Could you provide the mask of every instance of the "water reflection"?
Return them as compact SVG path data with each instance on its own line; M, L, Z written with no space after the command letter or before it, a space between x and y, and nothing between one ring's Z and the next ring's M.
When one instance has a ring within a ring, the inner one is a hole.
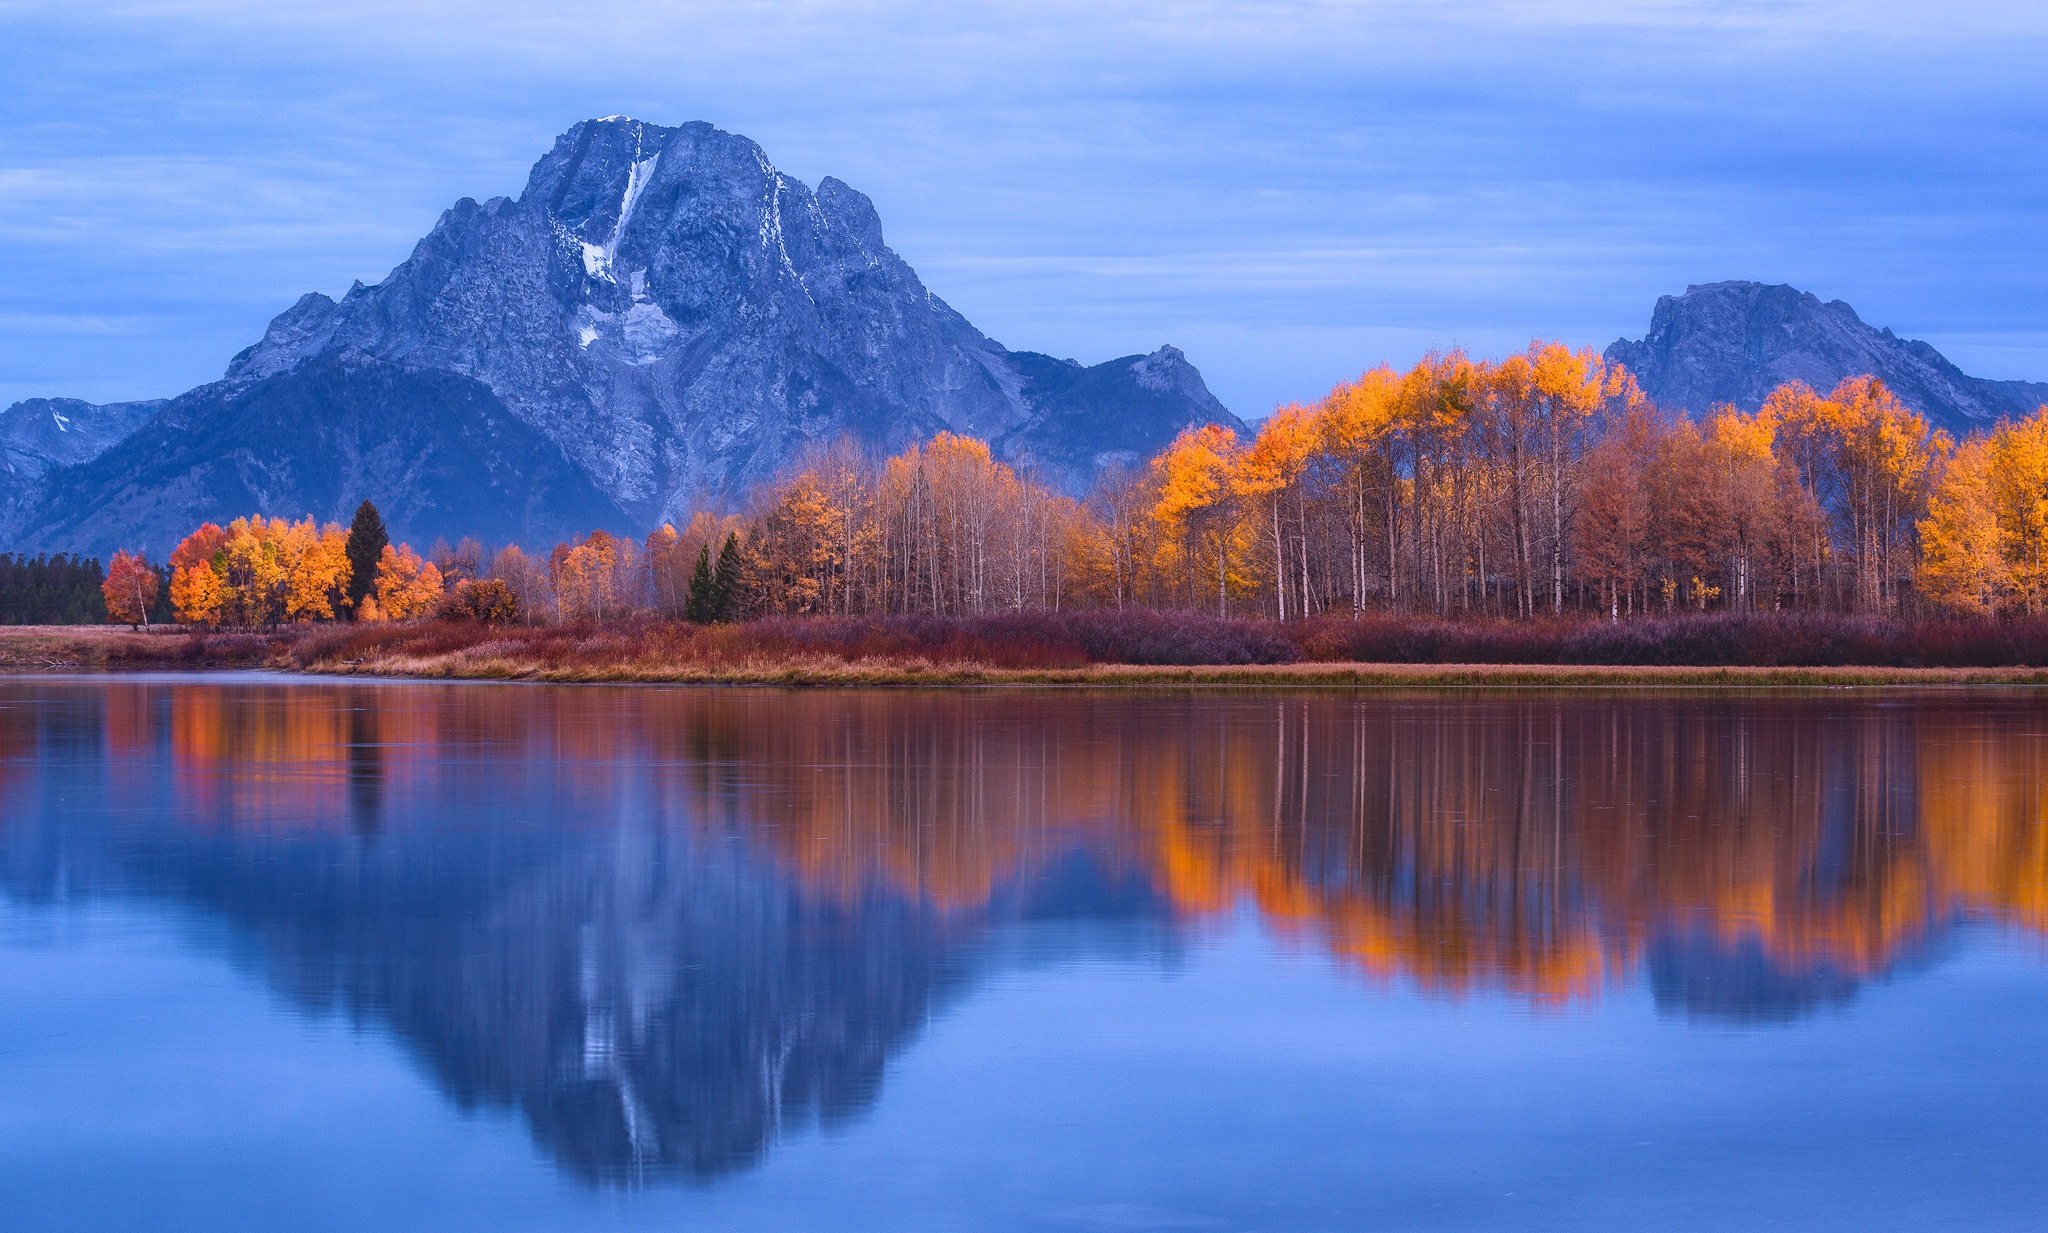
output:
M383 1025L409 1044L455 1103L518 1108L548 1152L574 1175L609 1183L718 1176L751 1164L790 1126L848 1118L875 1100L887 1059L983 974L1021 957L1001 944L1016 922L1060 917L1062 946L1159 954L1198 939L1207 921L1247 909L1372 981L1568 1007L1639 978L1676 1014L1784 1020L1851 999L1861 984L1932 956L1957 921L1989 921L2037 937L2048 925L2048 709L2030 695L1470 697L713 692L261 682L14 682L0 687L0 880L31 903L102 894L155 896L226 922L249 964L296 1005Z

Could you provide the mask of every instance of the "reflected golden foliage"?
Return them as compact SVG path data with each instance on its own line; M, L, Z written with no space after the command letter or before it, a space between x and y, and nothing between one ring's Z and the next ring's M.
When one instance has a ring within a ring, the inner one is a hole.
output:
M568 826L656 825L739 839L814 894L854 909L875 894L914 900L945 914L974 914L1082 854L1117 879L1152 887L1162 909L1191 922L1247 911L1371 978L1448 994L1501 990L1547 1005L1593 996L1667 938L1705 939L1726 952L1753 949L1782 971L1878 974L1952 923L1973 918L2040 935L2048 923L2048 705L2025 695L1613 697L699 691L190 684L107 688L95 720L117 779L166 749L185 821L252 829L358 824L376 802L489 777L493 789ZM0 732L17 779L38 738L0 709Z

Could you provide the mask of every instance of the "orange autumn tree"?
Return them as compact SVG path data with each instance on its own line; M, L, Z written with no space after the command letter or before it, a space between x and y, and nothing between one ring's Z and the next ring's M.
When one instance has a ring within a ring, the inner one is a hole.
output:
M157 597L160 583L156 572L140 554L117 550L111 560L102 587L109 623L128 623L133 627L148 625L148 609Z
M343 530L332 523L322 526L309 517L297 523L257 516L236 519L225 529L209 522L187 537L172 554L171 598L182 619L190 623L254 626L333 617L350 577Z
M616 537L600 529L574 544L558 544L549 558L549 573L562 617L604 619L622 614L637 605L640 576L640 559L633 540Z
M315 531L310 518L292 529L284 582L284 605L286 618L291 621L332 620L343 607L352 575L352 566L346 554L347 534L344 528L330 523Z
M1161 544L1169 556L1168 569L1180 575L1191 605L1204 588L1203 575L1213 577L1218 615L1226 613L1229 595L1229 560L1236 535L1238 506L1237 473L1241 448L1235 433L1225 427L1213 424L1187 428L1152 462L1157 495L1150 515L1165 533Z
M170 596L180 620L189 624L211 625L219 622L227 596L226 531L214 523L204 523L181 542L170 557L172 573Z
M1653 512L1652 472L1671 430L1650 408L1639 406L1628 409L1584 458L1581 507L1574 525L1574 556L1582 580L1594 587L1597 600L1613 621L1647 607Z
M1374 588L1377 565L1384 560L1386 594L1391 601L1398 567L1399 506L1404 491L1396 455L1400 440L1399 401L1400 376L1384 364L1362 375L1358 381L1337 387L1318 407L1319 453L1331 463L1332 495L1341 511L1349 550L1345 559L1353 613L1362 612L1367 594Z
M1982 437L1966 440L1950 458L1930 500L1928 514L1919 524L1923 555L1918 577L1919 586L1930 598L1948 608L1980 617L1994 613L2008 602L2012 592L2012 573L2008 564L1992 479L1992 446Z
M1254 439L1238 461L1235 478L1236 490L1249 504L1271 551L1274 571L1271 580L1278 619L1288 619L1291 581L1299 579L1295 616L1308 615L1312 610L1308 551L1310 524L1307 474L1322 434L1320 409L1291 404L1276 410L1261 426ZM1290 577L1290 548L1299 547L1298 569Z
M1924 554L1917 580L1924 591L1949 608L1980 615L2011 611L2034 615L2048 608L2048 405L2023 422L2001 425L1988 434L1968 440L1949 458L1929 501L1927 516L1917 525Z
M425 560L407 544L386 544L380 557L375 592L376 607L373 612L359 615L359 619L401 620L427 616L433 611L443 592L443 581L439 569L431 562Z
M1940 463L1953 446L1946 434L1930 431L1925 417L1908 409L1877 378L1865 376L1842 381L1826 400L1833 418L1834 464L1842 483L1842 499L1837 511L1856 567L1856 607L1884 611L1897 606L1900 585L1911 577L1917 562L1916 522L1923 516Z

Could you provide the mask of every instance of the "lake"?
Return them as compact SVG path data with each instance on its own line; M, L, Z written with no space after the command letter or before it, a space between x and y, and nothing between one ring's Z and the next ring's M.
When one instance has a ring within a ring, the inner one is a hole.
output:
M253 676L0 679L0 1217L8 1230L1051 1230L2038 1229L2048 1199L2048 694L2015 690L1464 693L1005 690L844 692L370 683Z

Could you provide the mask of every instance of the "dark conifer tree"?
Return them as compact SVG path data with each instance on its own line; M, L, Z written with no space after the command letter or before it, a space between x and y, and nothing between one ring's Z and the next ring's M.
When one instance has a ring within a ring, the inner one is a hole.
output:
M742 553L737 533L730 533L719 555L716 572L714 591L715 600L711 617L715 621L727 621L734 618L738 605L743 569Z
M351 575L347 595L348 606L351 613L374 588L378 564L389 537L380 515L373 503L365 499L356 511L346 540L345 551L351 567Z
M685 606L685 617L693 623L709 623L716 619L718 606L718 584L707 543L702 546L689 582Z
M105 621L106 607L101 587L105 576L100 561L72 555L28 556L0 554L0 624L96 624Z

